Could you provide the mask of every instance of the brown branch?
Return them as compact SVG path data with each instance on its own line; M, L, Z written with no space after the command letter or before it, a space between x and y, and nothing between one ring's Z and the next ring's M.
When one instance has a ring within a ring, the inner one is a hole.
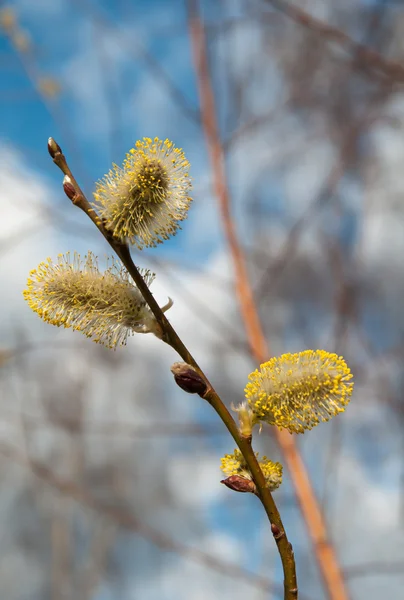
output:
M258 362L263 362L269 358L269 349L265 340L249 280L243 252L239 244L230 209L230 201L226 179L224 154L217 127L215 105L208 64L203 26L198 16L198 0L193 0L189 2L191 8L190 29L193 48L195 66L198 82L204 131L209 151L215 189L219 204L226 236L233 259L236 280L235 287L250 347L251 353ZM305 467L293 437L286 432L275 429L277 439L284 456L291 475L298 501L312 540L315 554L329 598L333 600L347 600L348 594L344 579L334 547L328 537L325 521Z
M264 0L277 10L298 24L311 30L311 31L328 40L336 43L344 48L350 53L356 56L356 67L366 67L372 69L389 80L404 83L404 65L396 61L388 59L372 49L365 45L357 42L343 31L324 22L312 16L297 6L292 4L286 0Z

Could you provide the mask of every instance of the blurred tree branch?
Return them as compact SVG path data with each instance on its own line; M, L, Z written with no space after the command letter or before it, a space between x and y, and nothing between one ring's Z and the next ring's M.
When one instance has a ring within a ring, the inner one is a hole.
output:
M386 58L374 50L364 44L358 43L343 31L326 23L314 17L299 7L286 0L265 0L266 3L271 4L274 8L282 13L296 23L311 30L327 41L334 42L342 47L350 53L355 56L355 67L360 69L369 68L374 71L376 75L383 76L392 82L404 83L404 66L400 63Z

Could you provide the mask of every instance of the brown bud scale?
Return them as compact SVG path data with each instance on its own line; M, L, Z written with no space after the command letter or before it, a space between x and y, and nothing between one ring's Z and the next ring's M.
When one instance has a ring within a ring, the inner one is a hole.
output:
M221 483L225 485L234 491L245 493L249 492L250 493L255 493L256 487L253 481L245 478L238 475L233 475L221 481Z
M68 181L65 176L63 183L63 188L66 195L72 201L76 194L76 191L73 185L70 180Z
M54 158L57 153L62 153L62 151L60 147L55 140L51 137L49 137L48 142L48 151L51 157Z
M279 529L279 528L276 524L272 523L271 526L271 530L275 539L276 541L285 535L285 532Z
M191 366L186 363L182 363L178 362L173 364L171 368L175 380L178 386L185 391L192 394L196 393L203 397L207 390L207 383L199 373Z

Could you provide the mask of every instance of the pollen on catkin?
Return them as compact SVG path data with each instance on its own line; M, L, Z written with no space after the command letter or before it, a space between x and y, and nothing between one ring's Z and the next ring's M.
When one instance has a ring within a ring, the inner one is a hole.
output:
M185 219L192 199L189 195L191 187L189 172L190 165L183 152L167 139L163 141L157 138L144 138L136 143L126 156L122 166L115 165L103 179L97 182L94 194L95 201L94 206L104 221L105 226L117 239L134 244L140 249L144 247L152 247L174 235L179 228L179 223Z
M109 260L107 268L103 273L99 271L97 258L90 252L82 260L76 252L71 260L70 253L64 255L60 254L56 263L49 258L30 273L24 296L30 307L34 311L45 321L51 324L80 331L94 341L110 348L126 344L128 336L136 332L145 333L152 332L159 336L159 329L153 315L144 300L138 288L133 285L125 268L113 258ZM149 287L155 275L146 270L140 272Z
M311 429L322 421L327 421L333 416L344 411L350 400L353 388L352 375L343 357L323 350L306 350L299 353L282 355L271 359L254 372L249 375L249 381L245 389L246 397L258 420L298 433L303 433L307 429Z
M221 469L225 474L228 477L235 475L251 480L252 480L252 477L241 451L239 449L235 449L233 454L226 454L221 460ZM266 481L267 487L272 491L278 488L282 482L282 475L283 467L279 462L274 463L265 456L259 459L259 454L257 451L255 454Z

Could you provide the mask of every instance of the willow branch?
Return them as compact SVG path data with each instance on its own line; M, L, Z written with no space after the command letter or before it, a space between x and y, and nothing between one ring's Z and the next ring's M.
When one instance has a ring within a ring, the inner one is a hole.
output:
M114 251L119 257L152 311L161 330L161 339L171 346L185 362L194 367L206 381L207 387L204 397L216 412L228 430L242 454L246 462L256 487L256 494L261 501L270 522L272 531L280 554L284 573L284 600L297 600L297 586L294 556L292 546L289 542L278 510L271 493L268 488L263 474L251 445L251 440L245 439L241 434L235 421L219 396L201 369L164 314L134 263L127 245L116 241L105 228L101 220L82 191L69 167L60 147L51 137L48 148L54 162L65 175L64 188L67 195L75 205L85 212L101 233Z

